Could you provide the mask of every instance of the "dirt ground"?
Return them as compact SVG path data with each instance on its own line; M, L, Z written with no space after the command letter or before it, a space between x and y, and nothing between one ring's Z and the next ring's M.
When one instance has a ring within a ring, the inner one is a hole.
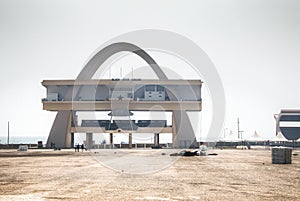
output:
M30 150L26 152L20 152L13 150L0 150L0 200L300 200L300 150L293 150L292 164L279 165L271 163L271 151L263 149L251 150L226 150L210 149L207 153L217 153L213 156L176 157L177 161L172 159L170 165L159 171L152 173L147 172L136 174L128 173L120 169L117 171L112 169L107 165L100 163L95 155L106 155L106 159L111 154L111 159L122 158L126 154L130 156L136 154L143 153L143 157L147 157L147 154L162 153L162 150L116 150L107 151L87 152L74 152L74 150L63 150L59 151L47 150ZM160 154L162 160L167 161L171 158L169 154Z

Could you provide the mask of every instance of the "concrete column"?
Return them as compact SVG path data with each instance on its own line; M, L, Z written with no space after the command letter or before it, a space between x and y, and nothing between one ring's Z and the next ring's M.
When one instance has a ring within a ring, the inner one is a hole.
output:
M154 133L154 146L159 146L159 133Z
M66 134L65 139L65 147L67 148L71 148L72 146L72 140L71 129L72 113L73 112L69 112L68 125Z
M58 114L57 114L53 124L49 135L47 140L47 144L46 146L47 148L51 148L51 144L54 143L57 148L71 148L71 111L59 111Z
M172 148L176 148L179 147L178 136L177 131L177 127L175 119L174 110L172 113Z
M113 146L113 133L110 133L110 147L112 150Z
M129 143L128 148L131 149L132 147L132 133L129 133Z
M172 147L175 148L188 148L196 142L195 134L188 116L186 112L184 111L173 111L172 118L172 124L173 132L172 130L173 136Z
M91 148L93 144L93 133L86 133L86 146L89 148Z
M71 147L74 147L74 133L71 133Z

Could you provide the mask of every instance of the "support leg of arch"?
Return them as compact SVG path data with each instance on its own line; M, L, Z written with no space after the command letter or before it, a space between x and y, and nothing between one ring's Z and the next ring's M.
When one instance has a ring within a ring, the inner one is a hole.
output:
M71 124L72 112L70 111L59 111L57 114L53 124L49 135L48 138L46 146L47 148L51 148L51 143L55 143L55 147L58 148L70 148L72 147L71 142L72 144L71 135Z

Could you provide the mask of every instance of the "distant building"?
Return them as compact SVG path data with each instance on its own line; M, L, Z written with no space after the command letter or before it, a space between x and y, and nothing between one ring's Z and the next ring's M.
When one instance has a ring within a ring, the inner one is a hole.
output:
M287 140L296 140L300 138L300 110L298 109L282 109L280 113L274 116L276 120L276 135L281 132Z

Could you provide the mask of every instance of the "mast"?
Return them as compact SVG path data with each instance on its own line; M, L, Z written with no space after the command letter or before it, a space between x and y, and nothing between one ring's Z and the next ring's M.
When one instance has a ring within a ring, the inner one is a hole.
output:
M239 121L239 117L237 120L238 134L238 139L240 139L241 138L242 140L242 133L245 131L241 131L239 126L240 122Z

